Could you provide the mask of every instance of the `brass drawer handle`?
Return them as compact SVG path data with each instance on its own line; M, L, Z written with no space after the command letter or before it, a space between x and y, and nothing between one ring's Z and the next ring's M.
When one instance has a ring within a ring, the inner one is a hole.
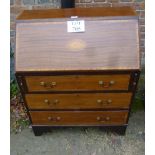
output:
M100 104L104 102L100 99L98 99L97 102L98 103Z
M113 100L109 99L107 101L108 104L112 103L112 101Z
M49 104L49 100L47 98L46 100L45 98L44 103Z
M52 102L51 102L47 99L45 99L44 102L45 103L50 105L51 103L56 104L60 103L59 102L59 101L60 100L56 99Z
M40 84L40 86L53 88L54 87L55 87L57 83L56 82L46 83L43 81L41 81Z
M55 104L59 103L59 101L60 100L56 99L52 102Z
M54 119L52 117L48 117L49 122L50 121Z
M104 101L104 100L99 99L98 98L97 103L102 104L108 104L112 103L112 100L110 99Z
M40 82L40 86L44 86L45 88L46 84L46 83L42 81Z
M102 81L97 82L100 84L98 85L104 85L104 82Z
M108 83L111 85L114 85L115 83L116 82L112 80Z
M101 80L97 83L101 86L107 88L115 84L115 82L116 81L112 80L109 82L105 82Z
M99 116L96 118L98 120L96 121L105 122L110 120L110 117L108 116L104 118L103 118Z
M54 118L54 117L49 116L48 119L49 121L53 121L56 122L61 120L61 117L58 116Z
M55 82L51 82L51 86L50 84L51 87L55 87L57 83Z

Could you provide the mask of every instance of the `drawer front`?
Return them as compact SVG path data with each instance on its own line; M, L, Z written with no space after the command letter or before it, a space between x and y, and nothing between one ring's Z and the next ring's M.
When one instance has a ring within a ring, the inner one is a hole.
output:
M119 75L83 75L75 76L71 75L61 76L27 76L25 77L28 90L29 91L31 92L36 91L62 91L69 90L67 91L82 90L128 90L130 75L128 74L123 74Z
M33 125L93 125L119 125L126 124L127 117L128 115L128 111L86 111L88 112L84 111L61 111L57 112L53 111L54 112L44 111L31 111L30 113Z
M75 94L26 94L25 97L29 108L32 109L84 109L103 108L128 108L129 106L132 94L133 93L77 93Z

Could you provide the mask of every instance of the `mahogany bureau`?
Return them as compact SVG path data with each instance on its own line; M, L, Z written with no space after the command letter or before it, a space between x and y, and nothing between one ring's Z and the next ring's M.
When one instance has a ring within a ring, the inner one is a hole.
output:
M45 131L53 127L82 126L101 126L105 129L113 129L119 133L124 134L127 126L131 107L140 73L139 33L138 22L138 18L133 10L128 7L123 7L119 8L83 8L63 9L41 10L28 10L24 11L17 17L16 28L16 51L15 68L17 81L21 91L32 125L35 136L40 135Z

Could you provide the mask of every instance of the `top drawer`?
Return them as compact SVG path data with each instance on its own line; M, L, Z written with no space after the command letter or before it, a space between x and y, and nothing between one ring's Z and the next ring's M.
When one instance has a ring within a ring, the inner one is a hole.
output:
M29 92L50 91L69 91L88 90L128 90L129 83L130 79L130 74L121 74L117 75L74 75L54 76L26 76L25 78L27 86Z

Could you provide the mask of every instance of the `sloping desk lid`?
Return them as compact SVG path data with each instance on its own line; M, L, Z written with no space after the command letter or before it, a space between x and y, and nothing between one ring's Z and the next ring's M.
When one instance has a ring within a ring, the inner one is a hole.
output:
M65 9L69 10L70 14L64 11L60 10L61 14L61 17L58 10L54 10L54 12L58 12L56 16L51 18L47 18L47 12L41 15L46 15L44 19L39 19L38 15L35 10L36 17L35 15L31 20L30 11L22 13L25 14L25 18L21 14L18 18L16 29L16 59L15 63L17 72L24 71L54 71L77 70L132 70L140 68L139 51L138 21L134 14L129 11L129 15L125 14L122 18L120 8L110 12L117 12L115 13L104 16L103 12L106 12L101 7L94 17L90 17L90 14L92 14L92 9L86 9L87 14L85 15L83 10L83 16L77 13L82 9ZM85 32L77 33L73 33L67 32L67 21L73 20L67 17L71 14L80 16L77 20L85 20ZM110 16L115 14L118 16Z

